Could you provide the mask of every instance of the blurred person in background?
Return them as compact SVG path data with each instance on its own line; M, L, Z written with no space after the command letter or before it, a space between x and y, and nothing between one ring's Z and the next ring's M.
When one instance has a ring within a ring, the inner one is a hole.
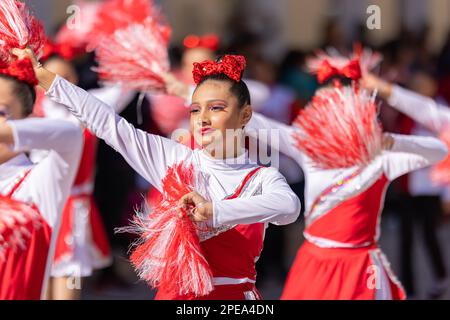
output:
M64 208L61 226L56 244L55 255L51 274L52 276L47 294L47 299L55 299L72 300L81 298L82 279L92 275L94 269L101 269L109 266L112 261L109 243L102 220L93 196L97 142L97 138L62 106L52 101L41 94L41 98L34 108L45 117L66 120L79 126L83 130L84 140L83 153L75 180L71 190L71 194ZM41 59L45 67L71 82L77 84L79 79L72 61L78 56L69 43L54 43L48 40L44 49L44 55ZM120 112L129 102L133 96L133 92L125 91L118 85L89 90L96 97L115 108L116 112ZM73 288L67 285L68 281L74 277L80 278L80 286ZM39 161L40 155L34 153L34 160Z

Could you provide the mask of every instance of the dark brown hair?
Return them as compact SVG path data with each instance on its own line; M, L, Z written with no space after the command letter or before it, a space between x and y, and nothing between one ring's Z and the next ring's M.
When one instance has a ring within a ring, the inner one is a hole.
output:
M13 87L13 92L19 100L22 107L23 114L25 117L29 115L33 112L34 105L36 101L36 93L35 88L26 82L20 81L13 77L6 75L0 74L0 78L8 80L12 83Z

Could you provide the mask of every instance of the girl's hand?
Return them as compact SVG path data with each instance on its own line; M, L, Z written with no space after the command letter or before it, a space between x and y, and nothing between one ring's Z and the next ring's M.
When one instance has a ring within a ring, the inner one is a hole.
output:
M386 150L391 150L393 146L394 142L394 138L389 134L385 133L383 139L383 149Z
M384 99L389 99L392 93L392 85L388 82L387 82L376 76L370 73L368 73L363 76L361 83L362 87L368 90L372 91L377 90L379 95Z
M179 203L180 207L190 212L191 212L190 217L192 221L197 222L203 222L208 220L212 218L213 214L213 208L212 203L208 201L195 191L185 195L180 199Z
M37 59L33 51L29 48L23 49L15 48L10 51L20 59L29 58L32 62L33 67L37 78L39 82L39 86L45 90L49 90L56 76L57 75L45 69L42 65Z
M14 55L18 57L19 60L26 58L29 58L32 62L32 64L35 69L40 67L41 66L34 53L30 48L21 49L17 48L13 48L11 51Z
M186 101L189 100L189 86L176 78L172 73L163 73L161 76L162 78L165 83L166 88L166 92L170 95L176 96L181 98Z

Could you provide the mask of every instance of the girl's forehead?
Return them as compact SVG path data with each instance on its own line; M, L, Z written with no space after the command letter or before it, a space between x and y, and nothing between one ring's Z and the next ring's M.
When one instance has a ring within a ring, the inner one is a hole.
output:
M233 97L230 91L230 83L223 81L212 80L208 80L198 86L194 92L193 97L193 103L196 99L199 100L210 100L215 98L220 99L229 99Z

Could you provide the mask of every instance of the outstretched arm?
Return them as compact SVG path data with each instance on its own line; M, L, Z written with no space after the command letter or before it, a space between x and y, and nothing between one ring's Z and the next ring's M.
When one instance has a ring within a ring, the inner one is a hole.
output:
M98 99L102 101L113 108L118 115L130 104L133 99L135 95L134 91L124 89L122 86L117 84L118 85L112 85L90 90L88 92L93 95Z
M430 98L385 81L371 74L367 74L362 81L364 87L371 90L377 90L380 96L388 102L392 107L410 117L433 132L438 133L450 125L450 109L446 106L440 105Z
M166 175L167 167L186 158L192 151L188 148L173 141L159 136L149 134L137 129L123 118L117 115L115 110L84 90L72 84L42 67L36 60L31 50L14 50L17 56L24 55L32 59L39 85L46 90L46 95L54 101L63 105L89 129L97 136L102 139L123 156L130 166L153 185L159 189L162 178Z
M257 139L266 144L297 161L303 168L303 155L297 147L296 149L294 138L293 140L293 135L295 128L268 118L256 112L253 112L252 117L245 129L246 133L250 136Z

